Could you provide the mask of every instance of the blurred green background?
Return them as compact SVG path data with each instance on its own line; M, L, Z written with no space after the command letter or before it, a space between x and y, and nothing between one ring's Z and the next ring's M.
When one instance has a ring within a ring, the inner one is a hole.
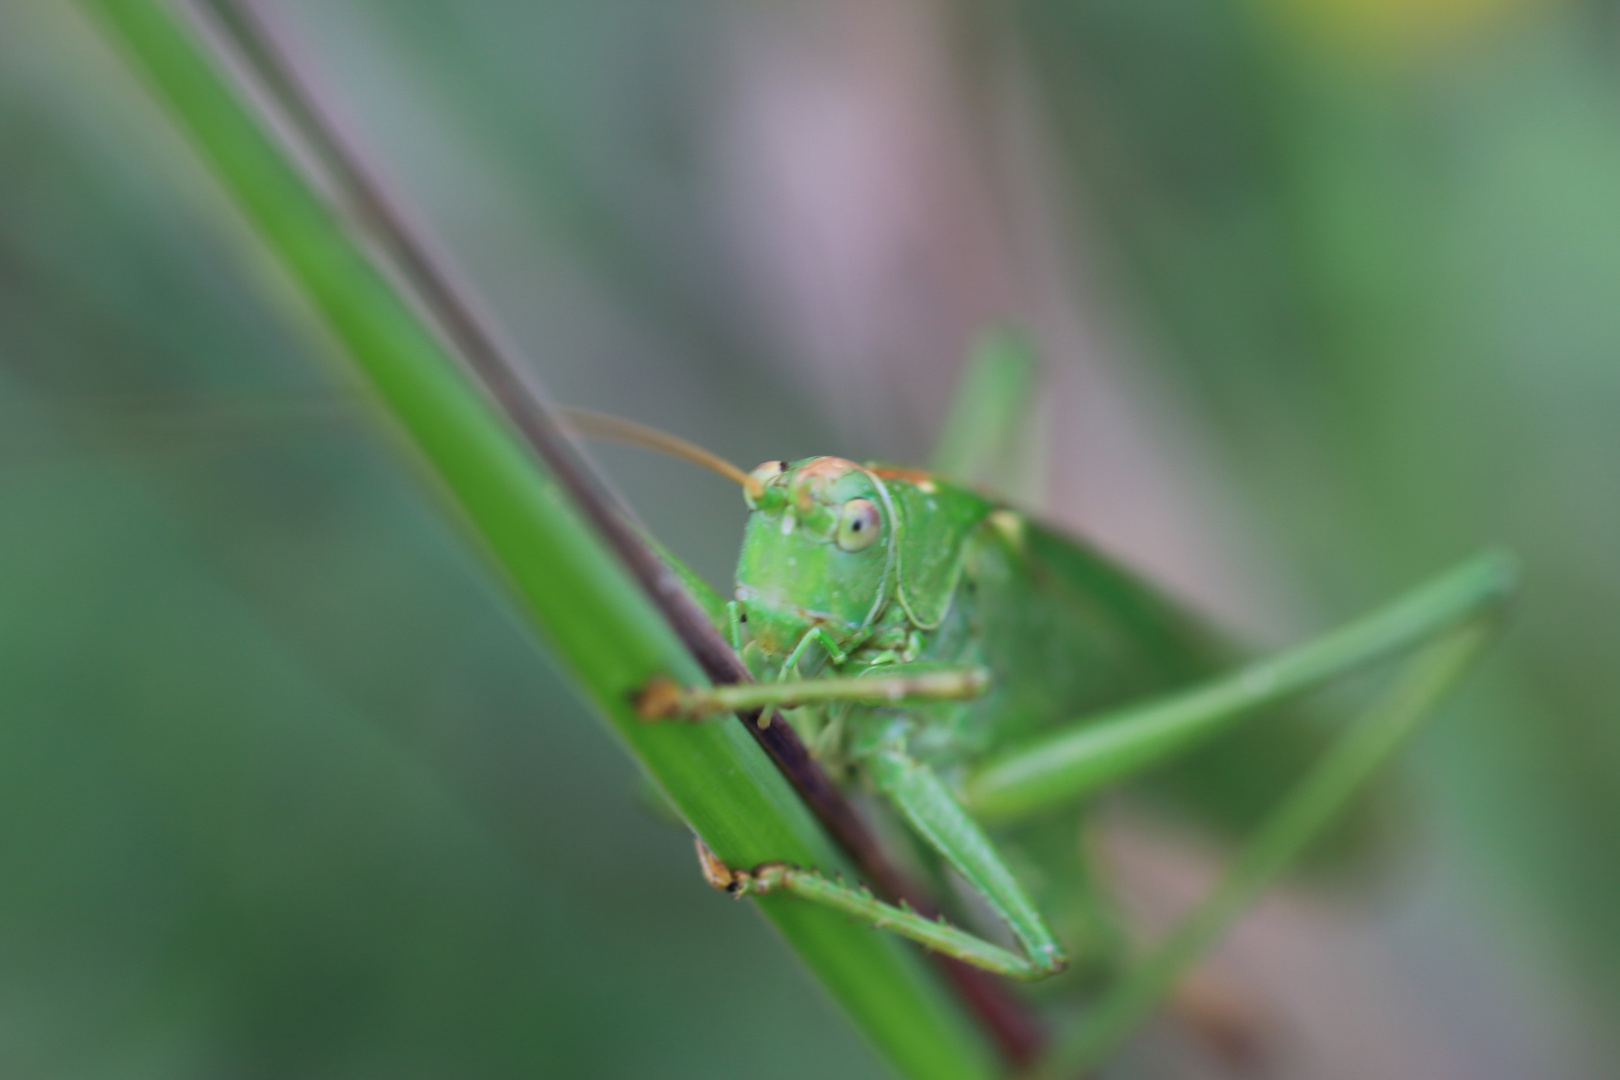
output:
M1285 641L1365 608L1488 542L1513 545L1527 563L1524 601L1506 642L1407 760L1400 842L1375 882L1267 906L1216 963L1223 992L1246 1003L1287 1077L1597 1077L1620 1073L1620 366L1620 17L1613 4L1493 0L783 0L291 1L265 6L349 128L458 264L557 399L653 421L744 463L824 452L921 460L974 331L1009 316L1032 328L1047 356L1045 481L1022 494L1262 641ZM19 1077L878 1076L882 1070L746 906L723 903L698 880L686 836L639 807L633 767L576 699L386 428L371 420L318 331L116 55L66 0L0 4L0 1074ZM679 463L607 449L599 457L654 530L715 583L726 582L744 511L734 490ZM1121 1075L1222 1076L1219 1064L1164 1030ZM1206 864L1174 848L1119 860L1137 890L1182 889Z

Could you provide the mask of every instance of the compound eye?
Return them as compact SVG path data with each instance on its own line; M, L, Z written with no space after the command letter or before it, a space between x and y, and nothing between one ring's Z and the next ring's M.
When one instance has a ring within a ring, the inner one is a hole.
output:
M848 552L858 552L870 547L878 539L882 525L880 512L874 503L864 498L854 498L844 504L837 531L836 542L839 548Z
M767 487L787 471L788 463L781 461L768 461L763 463L750 473L744 484L745 497L750 505L758 509L760 501Z

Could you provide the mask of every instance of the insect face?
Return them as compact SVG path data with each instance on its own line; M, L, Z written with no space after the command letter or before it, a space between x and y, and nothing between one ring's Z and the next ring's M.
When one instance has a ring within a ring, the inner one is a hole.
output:
M744 606L752 639L768 656L788 653L812 627L820 625L842 643L856 637L879 615L886 600L893 559L893 534L888 495L881 482L860 466L841 458L819 457L793 463L769 462L754 470L749 487L750 517L737 574L738 599Z

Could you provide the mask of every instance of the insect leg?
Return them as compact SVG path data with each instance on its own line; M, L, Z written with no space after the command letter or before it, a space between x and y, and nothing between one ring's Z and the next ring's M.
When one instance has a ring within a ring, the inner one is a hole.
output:
M834 638L824 627L815 626L801 638L782 665L783 676L795 672L799 663L815 644L821 644L833 664L838 665L847 661L847 655Z
M889 798L914 830L981 894L1000 917L1004 919L1027 956L1036 976L1053 974L1065 968L1067 960L1055 936L986 834L961 806L931 767L919 762L892 745L876 751L870 758L871 773L879 789Z
M856 888L812 870L807 870L781 863L770 863L745 871L734 870L718 860L699 839L698 852L705 879L714 887L738 897L782 891L839 910L879 929L892 931L941 953L1000 975L1027 980L1051 973L1019 955L946 923L927 918L905 905L892 905L878 900L863 888Z
M1122 780L1188 749L1279 700L1452 631L1491 622L1512 588L1514 569L1508 556L1492 553L1468 562L1375 612L1316 639L1197 686L1073 725L994 759L967 776L963 785L964 801L982 820L1011 820L1051 806L1071 802L1107 784Z
M1409 739L1488 640L1492 626L1478 619L1455 626L1428 644L1405 669L1396 683L1337 740L1240 849L1220 883L1147 959L1115 986L1074 1034L1059 1045L1037 1076L1057 1079L1089 1073L1162 1002L1177 981L1220 938L1230 924L1330 822L1368 778Z
M643 719L692 719L769 708L793 708L813 703L856 702L871 704L899 704L974 699L989 687L989 675L982 667L948 668L894 664L882 667L882 674L863 677L738 684L722 686L682 688L658 679L648 685L637 702Z

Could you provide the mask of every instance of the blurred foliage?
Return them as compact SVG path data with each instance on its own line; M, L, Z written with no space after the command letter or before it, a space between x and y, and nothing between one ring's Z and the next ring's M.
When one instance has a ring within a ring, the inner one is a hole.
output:
M1528 566L1522 610L1489 692L1476 692L1425 748L1420 775L1450 815L1447 831L1493 899L1478 909L1553 952L1552 965L1579 973L1591 1036L1608 1039L1620 990L1620 863L1620 731L1614 720L1620 674L1606 658L1620 638L1620 491L1613 478L1620 451L1620 152L1612 8L1574 4L1501 14L1491 4L1417 43L1372 50L1364 40L1326 35L1320 23L1230 7L1136 7L1032 1L1022 8L1058 136L1129 266L1124 275L1163 344L1156 357L1194 386L1237 470L1330 608L1402 582L1486 537L1515 546Z
M223 202L97 37L61 0L0 6L0 829L0 1063L14 1076L709 1076L740 1060L769 1076L876 1075L875 1065L747 911L717 902L696 877L684 839L635 807L632 769L576 703L394 452L346 413L320 347L235 230ZM1026 83L1045 162L1066 177L1061 209L1127 356L1175 389L1277 562L1268 567L1318 624L1359 611L1488 541L1512 544L1527 565L1524 603L1506 644L1407 764L1425 816L1416 889L1387 928L1475 1077L1612 1075L1620 997L1620 668L1610 657L1620 636L1620 132L1615 9L1603 3L1030 0L934 5L910 4L959 32L963 84L1010 56ZM792 369L793 349L717 221L713 132L733 54L761 22L851 18L838 4L357 2L291 6L312 64L562 399L653 420L744 461L828 451L901 455L922 445L915 371L888 383L894 425L851 426L861 407ZM725 580L743 511L733 492L676 464L604 452L634 506L711 580Z
M1426 775L1447 782L1471 844L1502 862L1503 886L1538 908L1597 989L1616 991L1620 875L1607 854L1620 849L1615 666L1604 661L1620 631L1620 568L1616 564L1620 383L1620 126L1615 125L1614 10L1566 5L1484 25L1467 20L1398 58L1231 8L1200 8L1201 34L1141 8L1033 2L1023 8L1061 138L1129 265L1126 275L1165 344L1157 357L1195 385L1233 460L1329 603L1400 583L1484 537L1511 542L1529 567L1522 613L1494 695L1473 695L1469 725L1450 724L1430 748Z

